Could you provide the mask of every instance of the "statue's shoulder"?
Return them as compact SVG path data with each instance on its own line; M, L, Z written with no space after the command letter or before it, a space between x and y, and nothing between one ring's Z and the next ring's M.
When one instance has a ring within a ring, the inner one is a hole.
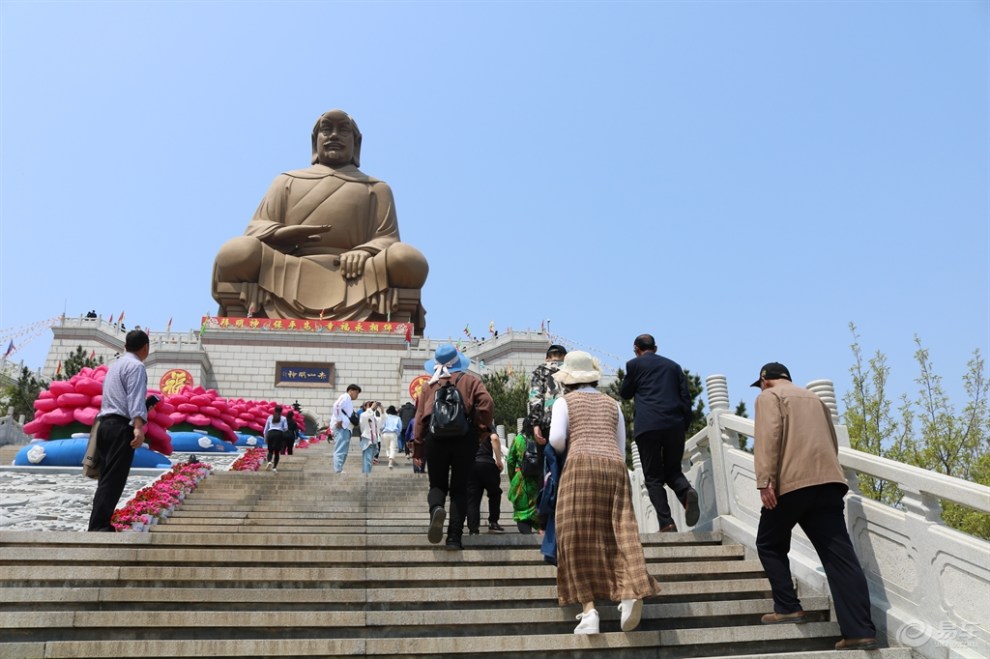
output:
M319 179L333 175L333 170L325 166L316 164L306 168L298 169L285 172L280 175L291 178L304 179Z
M367 175L352 165L335 169L321 164L317 164L306 168L284 172L281 176L299 179L320 179L332 176L346 181L363 183L373 185L388 185L379 179Z

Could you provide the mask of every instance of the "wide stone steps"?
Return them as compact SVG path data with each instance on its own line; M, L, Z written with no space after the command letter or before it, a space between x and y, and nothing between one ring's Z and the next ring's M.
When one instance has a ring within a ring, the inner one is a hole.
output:
M813 621L800 625L761 626L758 618L773 607L760 563L712 533L649 534L642 537L649 570L663 586L662 594L645 602L641 626L633 633L619 632L616 605L599 601L602 634L590 638L572 634L579 606L557 606L554 566L545 564L538 549L541 536L516 533L507 500L502 503L503 534L486 534L487 500L482 503L482 535L464 537L465 551L451 552L427 543L426 480L401 463L394 471L378 465L371 475L329 473L329 449L316 445L283 460L278 473L218 473L208 477L170 518L147 533L100 534L11 532L0 535L0 657L283 657L287 656L492 657L528 654L545 657L695 657L773 654L801 651L794 657L828 657L839 634L825 595L801 593ZM903 649L840 655L909 658ZM359 466L354 451L346 466Z

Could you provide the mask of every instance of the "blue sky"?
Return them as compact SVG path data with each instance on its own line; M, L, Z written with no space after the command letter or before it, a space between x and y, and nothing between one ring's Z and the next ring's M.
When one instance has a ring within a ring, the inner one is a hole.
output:
M0 6L0 326L5 336L44 318L93 310L158 330L198 328L201 315L217 310L209 292L213 258L222 242L241 233L275 174L309 164L309 132L318 114L338 106L355 116L364 135L362 170L391 184L403 239L425 252L432 270L424 292L429 337L460 337L466 323L479 336L493 320L498 328L539 328L542 320L571 346L591 347L606 364L622 365L638 332L653 332L663 352L695 373L728 375L731 399L751 403L756 391L746 387L766 360L784 361L799 383L830 377L841 393L849 386L849 321L857 323L866 352L882 349L890 360L894 393L916 391L913 336L919 334L953 394L972 351L990 344L990 155L988 95L988 2L572 2L513 3L3 2ZM51 339L47 331L14 355L40 367Z

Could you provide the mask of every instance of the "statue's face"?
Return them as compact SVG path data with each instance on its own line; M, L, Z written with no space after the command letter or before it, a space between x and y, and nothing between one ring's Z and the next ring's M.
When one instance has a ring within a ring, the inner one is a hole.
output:
M318 162L323 165L334 166L339 166L351 163L354 156L355 146L355 138L351 120L344 112L329 112L321 118L317 138L317 146Z

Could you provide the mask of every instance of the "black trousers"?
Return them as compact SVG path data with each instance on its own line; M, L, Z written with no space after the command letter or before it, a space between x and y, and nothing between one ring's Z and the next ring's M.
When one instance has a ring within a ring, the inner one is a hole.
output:
M267 456L267 461L273 463L273 466L277 468L279 461L279 457L282 451L283 447L284 436L282 431L271 429L266 436L266 444L268 449Z
M682 427L644 432L635 438L643 468L646 487L651 501L657 513L659 524L661 528L673 522L664 483L670 487L679 501L684 502L687 491L692 487L682 472L682 464L685 442L685 432Z
M802 607L794 588L788 557L793 526L799 525L812 543L822 563L829 585L841 634L846 638L870 638L876 636L876 629L871 619L869 594L867 581L849 537L844 517L844 496L848 489L845 484L831 483L803 488L780 496L774 510L762 509L756 542L758 553L772 588L775 612L783 614L799 611Z
M428 434L425 440L425 452L430 488L427 499L430 510L438 506L443 507L448 494L450 499L448 530L448 539L461 540L467 508L467 487L472 474L474 461L479 446L472 430L471 435L463 437L436 438Z
M472 475L468 483L467 496L467 525L469 530L473 532L478 531L480 527L480 507L483 494L487 492L489 513L488 519L489 524L498 522L500 515L501 490L500 486L501 478L501 472L494 462L482 462L476 461L473 465Z
M103 531L112 532L111 518L119 501L127 480L135 451L129 444L134 438L134 430L127 418L115 416L102 417L97 431L97 451L100 462L100 475L94 497L88 531Z

